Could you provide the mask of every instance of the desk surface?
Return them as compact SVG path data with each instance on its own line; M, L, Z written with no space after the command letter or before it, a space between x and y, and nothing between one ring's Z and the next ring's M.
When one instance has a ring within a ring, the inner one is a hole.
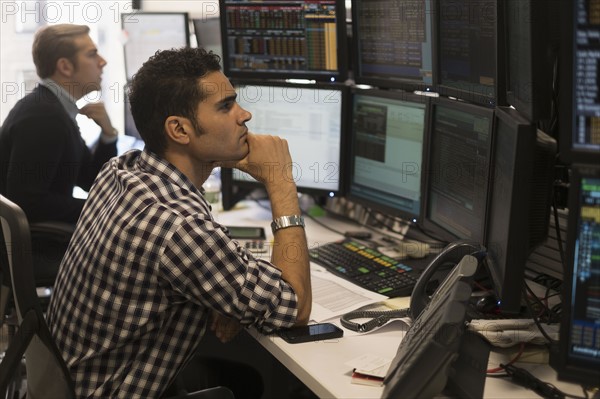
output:
M395 328L383 328L373 333L362 335L348 335L340 339L299 344L289 344L275 336L265 336L252 331L251 334L258 342L296 376L320 398L380 398L384 388L351 384L351 367L345 363L363 355L368 354L393 359L404 333ZM228 225L252 225L263 226L270 235L270 211L251 204L250 206L237 210L216 213L216 219L221 223ZM535 393L512 383L508 379L494 378L486 378L484 398L505 398L509 397L528 398L540 398ZM517 363L518 366L526 368L540 380L551 383L564 392L572 395L581 396L581 388L577 385L557 381L555 372L547 364ZM340 235L308 219L306 225L309 247L340 239ZM326 225L343 232L347 229L357 230L357 225L346 224L339 220L326 219ZM510 356L499 352L493 352L490 356L490 369L510 360Z

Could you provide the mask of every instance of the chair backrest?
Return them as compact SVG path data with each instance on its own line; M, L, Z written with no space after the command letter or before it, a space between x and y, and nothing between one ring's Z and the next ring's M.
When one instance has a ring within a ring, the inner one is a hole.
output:
M0 365L0 397L3 397L5 389L25 353L27 376L28 399L45 398L75 398L72 380L64 360L54 341L46 323L36 292L32 258L30 229L26 216L21 208L0 194L0 219L8 258L12 290L19 323L17 332L9 344L5 357Z

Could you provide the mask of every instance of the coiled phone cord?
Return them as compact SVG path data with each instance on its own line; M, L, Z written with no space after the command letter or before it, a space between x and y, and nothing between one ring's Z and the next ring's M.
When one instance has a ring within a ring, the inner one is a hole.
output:
M398 309L400 310L378 311L353 311L345 314L339 319L342 325L350 330L357 332L367 332L372 330L387 323L389 320L407 317L409 314L409 309ZM368 318L372 319L364 323L359 323L350 321L354 319L364 319Z

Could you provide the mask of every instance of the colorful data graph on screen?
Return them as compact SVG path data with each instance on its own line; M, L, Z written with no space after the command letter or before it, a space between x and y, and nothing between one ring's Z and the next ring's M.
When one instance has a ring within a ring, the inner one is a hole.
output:
M227 2L226 9L227 38L232 70L256 70L260 71L299 70L334 71L338 69L336 22L336 7L334 1L308 1L304 2Z
M580 220L578 228L577 251L576 249L575 268L578 288L577 293L585 297L585 317L589 319L600 320L600 178L583 178L581 184L581 197Z

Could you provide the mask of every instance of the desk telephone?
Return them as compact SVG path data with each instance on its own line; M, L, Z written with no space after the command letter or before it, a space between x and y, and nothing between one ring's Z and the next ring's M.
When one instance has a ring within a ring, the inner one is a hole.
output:
M452 268L459 264L465 255L478 254L483 258L486 250L483 246L465 241L457 241L447 246L441 253L437 255L420 276L415 285L411 296L410 307L406 309L402 309L386 311L358 311L346 313L340 320L341 324L345 327L353 331L366 332L376 327L384 325L391 319L402 318L409 316L415 320L432 299L428 294L429 287L439 273ZM352 319L371 319L363 324L351 322ZM440 285L433 296L439 296ZM492 262L486 256L485 262Z
M383 398L394 397L433 397L445 389L450 389L460 397L473 398L482 396L483 392L489 347L481 338L473 334L466 333L466 307L472 293L472 283L476 272L482 263L491 268L485 247L481 245L463 241L449 244L432 262L423 273L415 286L407 313L413 318L413 323L401 343L384 380ZM450 266L450 271L431 296L427 295L427 287L430 281L437 272Z
M236 239L240 245L255 255L264 254L269 251L266 241L266 234L263 227L243 226L226 226L230 234L231 238Z

